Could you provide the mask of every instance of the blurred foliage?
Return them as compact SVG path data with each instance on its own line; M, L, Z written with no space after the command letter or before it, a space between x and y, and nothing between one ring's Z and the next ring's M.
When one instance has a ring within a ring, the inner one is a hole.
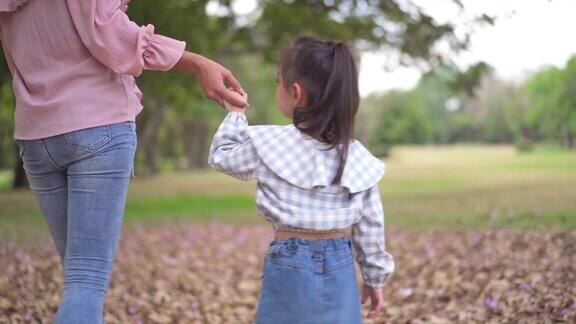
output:
M467 47L468 36L455 33L453 25L439 23L411 1L389 0L379 1L357 0L259 0L253 12L237 14L235 10L236 0L189 0L167 1L138 0L130 3L128 14L138 24L154 24L158 33L186 41L188 50L204 55L224 64L232 69L250 95L250 119L256 123L289 123L276 111L274 98L276 66L281 47L297 35L312 34L322 37L353 41L362 50L386 49L397 54L397 63L431 67L441 64L450 64L449 60L432 49L442 42L456 52ZM137 80L145 95L143 101L145 108L138 120L139 146L137 165L140 172L152 174L168 169L196 168L206 166L206 156L210 140L222 116L222 112L213 104L204 99L194 78L180 73L168 73L146 72ZM14 103L9 88L9 76L4 60L0 64L0 89L2 93L0 104L0 122L3 126L0 135L0 169L17 167L17 153L10 138L12 132ZM494 23L485 17L478 17L480 23ZM461 7L460 1L454 1L455 5Z
M551 118L554 120L563 139L564 146L568 149L573 148L576 134L576 100L575 96L576 90L576 55L569 60L566 66L561 72L559 77L560 81L560 90L557 97L552 94L558 101L556 103L552 108Z
M377 125L370 139L374 154L381 155L387 155L392 144L412 143L421 144L426 142L430 136L430 132L429 125L426 118L426 111L424 110L419 97L410 92L391 91L377 101L383 108L378 112Z
M11 86L8 82L0 82L0 169L6 168L6 166L11 166L16 163L15 159L17 158L17 149L12 138L14 122L14 108L15 104Z
M281 48L297 35L312 34L322 37L352 41L359 50L383 50L390 54L389 66L407 65L419 67L426 73L415 89L374 95L364 100L358 120L357 135L384 156L395 143L451 143L465 141L509 142L522 139L525 130L527 143L546 138L563 139L568 147L574 132L574 100L568 95L574 86L574 63L562 70L553 85L548 85L547 77L536 77L520 87L505 84L492 76L490 67L481 61L462 71L450 60L451 55L467 48L470 36L448 23L440 23L411 1L391 0L259 0L254 11L238 13L234 0L188 0L166 1L139 0L130 3L128 15L141 26L152 22L158 33L186 41L188 50L210 57L232 69L250 96L249 118L253 124L290 123L276 110L275 97L277 63ZM137 81L145 95L143 100L144 110L138 118L139 149L137 156L137 171L141 174L154 174L162 171L205 167L211 137L223 116L222 110L204 98L194 77L175 72L145 72ZM17 151L12 140L14 100L11 94L6 64L0 61L0 169L17 169ZM494 24L494 17L482 15L470 22L476 24ZM544 112L544 105L551 106L554 102L554 112ZM453 0L454 5L466 10L460 1ZM522 107L513 98L522 98ZM557 90L552 92L545 90L551 87Z
M464 71L445 65L439 66L423 76L416 88L408 91L391 91L384 93L371 95L363 101L363 108L372 114L379 113L385 115L369 134L364 134L373 150L384 157L394 144L409 143L415 144L428 143L484 142L491 143L514 143L519 151L527 151L532 149L534 144L539 141L556 141L563 144L566 149L573 149L576 130L576 55L563 68L546 67L532 74L523 83L505 82L492 73L492 69L484 63L474 64ZM421 113L416 114L412 111L423 111L426 117L423 122ZM401 106L404 113L393 112ZM403 105L398 104L398 98L402 98Z

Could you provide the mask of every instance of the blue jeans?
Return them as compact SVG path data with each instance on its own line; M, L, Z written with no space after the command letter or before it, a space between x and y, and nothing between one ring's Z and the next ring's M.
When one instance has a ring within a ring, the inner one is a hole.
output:
M321 240L306 240L298 238L291 238L283 240L276 240L272 242L265 260L262 281L262 290L255 323L262 324L290 324L294 323L305 324L351 324L362 323L362 318L359 293L357 284L350 239L346 238Z
M55 323L103 323L103 307L110 276L111 267L116 253L128 185L132 171L136 144L135 125L132 121L82 130L39 140L18 140L26 174L37 201L51 233L63 265L63 295L56 317Z

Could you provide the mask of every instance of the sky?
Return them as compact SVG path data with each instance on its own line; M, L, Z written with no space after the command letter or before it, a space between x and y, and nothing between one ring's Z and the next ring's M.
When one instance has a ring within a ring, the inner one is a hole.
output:
M462 52L453 60L463 67L481 60L486 62L494 67L497 75L506 80L518 81L525 77L528 73L546 65L563 66L571 55L576 53L576 41L572 41L570 31L576 31L576 0L462 0L465 8L463 12L450 0L412 0L439 22L451 22L457 25L457 31L467 29L465 22L483 13L494 15L498 17L495 25L478 28L472 33L470 47L466 52ZM371 93L393 89L410 89L416 84L421 74L419 70L413 67L399 67L389 70L384 68L386 58L391 54L382 52L362 53L360 71L360 94L365 96ZM238 0L233 2L233 10L239 14L248 14L256 8L256 0Z
M451 21L462 27L462 20L472 17L484 12L499 17L495 25L479 28L473 32L469 49L453 59L460 65L465 66L481 60L493 66L498 76L506 80L520 80L530 73L545 65L563 66L572 54L576 54L576 41L572 40L573 31L576 31L576 0L464 0L465 11L463 15L449 0L421 0L416 2L440 22ZM383 91L390 89L409 89L415 85L420 75L416 68L402 67L389 71L382 68L386 58L386 53L364 53L362 57L360 72L360 92L364 96L372 92Z

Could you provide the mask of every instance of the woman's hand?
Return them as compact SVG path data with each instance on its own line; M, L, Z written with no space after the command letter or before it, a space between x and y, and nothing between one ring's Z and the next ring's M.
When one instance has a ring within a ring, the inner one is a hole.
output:
M381 311L383 307L383 297L382 288L374 288L363 284L362 291L361 303L364 305L369 297L371 301L371 305L370 310L368 316L370 318L375 318Z
M236 106L231 103L226 99L224 99L224 108L229 112L245 112L249 105L247 104L241 107ZM248 97L246 92L242 90L242 92L241 93L237 92L232 88L228 88L227 90L232 96L236 97L238 101L242 100L247 102Z
M230 71L221 65L203 56L185 51L181 58L177 63L175 67L180 70L194 75L198 80L206 97L224 107L224 100L230 102L233 106L240 107L245 107L247 103L246 99L240 96L234 94L234 92L228 90L226 86L230 86L236 92L241 94L245 93L238 82Z

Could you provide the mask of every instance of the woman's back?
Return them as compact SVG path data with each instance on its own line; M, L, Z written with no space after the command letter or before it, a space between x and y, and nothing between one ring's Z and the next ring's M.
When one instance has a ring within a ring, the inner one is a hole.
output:
M12 11L8 8L0 8L0 34L5 55L13 77L13 87L16 98L15 127L14 137L18 139L39 139L87 128L133 120L142 108L140 102L141 94L136 86L132 75L139 75L143 69L166 70L172 67L182 55L185 44L159 35L155 35L153 26L140 27L135 24L119 9L121 1L84 0L80 1L52 0L29 0Z
M0 27L5 56L13 76L13 86L16 99L16 124L14 137L20 139L38 139L104 124L133 120L139 106L138 99L132 89L134 82L132 77L117 74L98 61L89 51L83 43L75 28L65 0L42 1L31 0L14 12L0 14Z
M20 71L27 74L43 74L47 71L55 71L64 64L78 64L92 56L82 43L80 38L76 31L69 13L65 0L42 1L32 0L24 4L15 11L0 14L0 25L2 29L2 40L14 62Z

